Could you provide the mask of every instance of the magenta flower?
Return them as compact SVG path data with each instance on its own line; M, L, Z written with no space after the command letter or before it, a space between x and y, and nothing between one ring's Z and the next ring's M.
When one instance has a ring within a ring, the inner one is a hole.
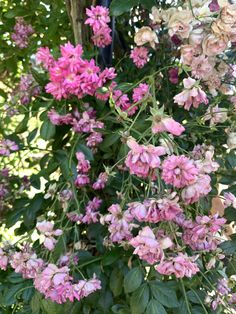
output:
M130 57L133 61L137 68L142 68L148 61L148 49L145 47L135 47L131 52Z

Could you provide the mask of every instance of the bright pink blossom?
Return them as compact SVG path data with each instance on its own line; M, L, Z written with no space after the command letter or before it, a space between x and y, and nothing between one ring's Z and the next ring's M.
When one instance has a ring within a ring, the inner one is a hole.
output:
M148 59L148 49L145 47L135 47L131 52L130 57L133 61L137 68L142 68L147 63Z
M141 101L147 96L148 96L149 89L149 85L144 83L142 83L137 86L137 87L133 89L133 93L132 98L134 103L140 102Z

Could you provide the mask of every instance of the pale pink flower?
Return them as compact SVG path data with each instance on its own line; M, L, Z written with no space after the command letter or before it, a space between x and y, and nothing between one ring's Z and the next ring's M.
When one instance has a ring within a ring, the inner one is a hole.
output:
M76 284L73 285L73 295L78 301L82 298L86 297L90 294L97 290L99 290L102 288L101 285L101 281L97 279L96 278L95 274L92 279L88 280L81 280Z
M224 207L226 208L231 206L236 209L236 197L233 193L229 192L225 192L224 195L225 200L224 201Z
M39 272L43 269L44 265L44 263L42 259L38 258L36 254L26 250L22 252L16 252L12 255L11 256L10 263L15 272L21 274L23 278L35 278Z
M183 201L187 204L191 204L196 202L200 200L199 199L207 195L211 190L212 189L210 183L211 183L211 179L210 176L201 174L199 174L199 175L194 183L185 187L182 192L181 194Z
M170 184L178 188L182 188L189 185L194 183L196 180L199 172L197 168L194 163L194 161L183 155L179 156L172 155L165 159L162 165L162 178L165 182L166 184Z
M0 269L2 270L6 270L7 268L8 263L9 261L8 257L5 252L4 252L2 248L0 248Z
M73 116L71 114L61 115L56 112L55 109L51 109L47 114L49 119L52 124L56 125L60 125L67 124L65 125L72 124L73 120Z
M135 174L139 177L141 177L145 178L153 174L153 170L154 170L160 167L160 160L159 156L163 155L166 153L165 148L164 148L160 146L156 147L150 144L146 146L144 145L139 145L133 138L129 138L127 142L127 144L130 149L130 150L125 161L126 166L128 167L131 174Z
M142 68L148 61L148 49L145 47L135 47L131 52L130 57L133 61L137 68Z
M203 79L205 78L212 72L213 68L212 64L209 62L209 58L204 55L201 55L197 57L193 57L193 59L191 63L192 72L192 76L198 79Z
M152 126L152 132L155 134L163 132L168 132L176 136L180 136L185 130L185 129L180 123L176 121L172 118L168 117L155 117L154 115Z
M152 230L148 227L144 227L135 238L132 238L129 242L135 249L133 253L138 255L140 259L147 261L151 265L157 262L162 260L164 256L164 253L162 248L160 244L157 240Z
M177 279L178 278L188 277L190 278L194 275L200 270L195 262L195 261L197 257L191 257L186 254L180 253L177 256L168 258L168 259L162 261L159 265L155 266L155 268L160 274L169 276L171 275L175 275Z
M27 47L29 42L29 38L34 32L34 31L31 25L26 23L24 19L22 17L18 17L16 20L16 23L14 27L14 32L11 36L12 40L14 41L15 45L21 49L25 48Z
M183 106L186 110L190 110L190 107L193 106L194 108L198 108L201 103L208 104L208 100L206 95L204 91L199 87L195 87L196 81L197 80L191 79L193 78L183 79L184 91L178 94L174 97L174 102L178 104L179 106Z
M57 240L53 237L57 237L61 235L62 235L63 231L60 229L58 229L54 230L54 223L47 221L44 221L37 223L36 227L40 233L44 236L44 245L49 251L53 250L57 242Z
M227 108L219 108L218 104L213 107L208 107L206 114L204 115L203 120L206 121L210 120L210 126L212 126L216 124L225 122L228 119L227 114Z

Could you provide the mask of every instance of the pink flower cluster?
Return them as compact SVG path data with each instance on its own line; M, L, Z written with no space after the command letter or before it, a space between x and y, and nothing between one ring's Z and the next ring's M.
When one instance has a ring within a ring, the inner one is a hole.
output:
M9 156L11 152L17 151L19 148L17 144L13 141L8 139L4 139L0 141L0 155L7 156Z
M28 45L29 40L29 36L33 34L34 32L34 31L31 25L27 24L22 17L18 17L16 20L16 23L14 27L14 34L13 32L11 36L12 40L16 43L14 44L21 49L26 48Z
M108 208L109 214L105 215L106 216L101 217L100 221L103 225L104 223L109 224L108 230L109 230L110 235L109 237L112 242L116 242L119 243L124 240L130 240L132 237L131 231L133 227L133 224L131 224L133 218L129 211L127 210L123 212L122 211L121 207L117 204L113 204Z
M30 252L30 250L26 248L21 252L15 252L12 256L11 254L10 264L16 273L20 273L23 277L23 278L30 279L35 278L42 270L44 266L44 262L41 258L37 258L37 254Z
M128 209L133 217L140 222L145 222L156 223L162 221L170 221L172 220L179 214L183 211L181 207L179 206L178 201L178 197L174 198L173 199L174 194L167 198L168 197L161 199L157 200L153 199L146 199L143 203L137 202L129 203L128 205Z
M88 17L85 23L91 27L93 31L93 35L92 38L94 45L103 48L108 45L110 45L112 41L111 32L112 31L108 24L110 23L109 10L109 9L99 5L95 7L93 6L92 5L90 9L86 8L86 14Z
M80 188L90 183L90 179L88 173L90 169L91 168L90 163L87 159L86 161L85 155L81 152L77 152L76 155L77 161L78 159L77 168L78 174L76 179L75 181L75 185Z
M137 68L143 68L146 63L147 63L148 59L148 49L145 47L135 47L131 52L130 57L133 61Z
M208 104L208 100L206 95L204 91L199 87L195 86L197 81L191 78L183 79L184 91L174 97L174 102L178 104L179 106L183 106L186 110L190 110L191 106L195 107L193 108L198 108L201 103Z
M152 265L156 263L157 262L162 261L164 257L164 253L163 249L167 248L171 246L172 246L172 241L167 236L164 241L160 242L157 240L152 230L147 226L140 230L138 236L132 238L129 242L135 249L133 253L138 255L140 259L147 261L148 263Z
M102 87L116 76L114 68L106 68L102 71L95 63L95 59L85 60L82 57L83 50L81 44L74 47L72 44L68 43L60 47L61 55L58 60L54 60L48 48L39 48L36 57L37 62L42 64L49 72L50 82L46 86L46 91L51 94L52 94L55 99L60 100L63 98L68 98L74 95L80 99L87 95L95 95L96 91Z
M81 113L78 112L78 110L75 110L71 113L63 115L58 114L54 109L51 109L48 113L48 117L50 120L52 124L57 125L71 125L73 129L76 133L87 133L89 134L87 138L86 137L86 142L88 147L95 147L100 143L103 141L102 136L102 134L96 130L96 131L93 129L103 129L104 127L104 123L100 121L96 120L95 111L90 108L87 109L87 110Z
M126 166L128 167L131 174L134 174L139 177L146 178L150 175L154 180L155 177L154 170L160 167L161 162L159 156L164 155L166 152L165 148L161 146L156 147L150 144L146 146L144 145L139 145L133 138L129 138L127 142L127 144L130 149L125 161Z
M185 254L181 253L180 252L177 256L171 257L162 261L161 262L160 264L155 266L155 268L160 274L170 276L170 275L174 275L178 278L189 277L189 278L196 274L199 270L199 269L195 261L197 257L190 257Z
M217 234L221 229L226 222L225 218L219 218L215 215L211 217L207 216L197 216L195 221L188 220L184 221L183 226L184 231L183 235L183 239L184 243L190 246L193 250L210 251L214 251L217 247L221 241L217 235Z
M54 223L47 221L43 221L38 223L37 223L36 227L40 233L44 236L44 243L43 243L45 247L46 248L51 251L52 250L53 250L57 242L58 241L54 238L55 236L57 237L61 235L62 235L63 231L60 229L58 229L54 230Z
M99 289L101 289L101 282L95 277L89 280L80 280L76 283L73 283L73 279L69 274L69 268L66 266L59 268L53 264L49 264L40 274L38 274L34 280L34 285L37 290L43 294L44 294L45 298L50 298L51 300L60 304L64 303L68 301L73 302L76 298L78 301Z

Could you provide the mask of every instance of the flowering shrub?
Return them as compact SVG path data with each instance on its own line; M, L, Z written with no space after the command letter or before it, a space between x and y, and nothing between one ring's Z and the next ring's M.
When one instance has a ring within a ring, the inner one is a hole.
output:
M1 30L2 62L0 110L0 217L2 222L0 248L0 313L114 313L121 314L236 313L236 232L234 224L236 217L236 118L236 69L234 54L236 39L236 6L226 0L156 1L134 1L113 0L104 6L93 1L84 7L81 1L37 1L21 2L10 0L3 3ZM80 10L73 10L79 2Z

